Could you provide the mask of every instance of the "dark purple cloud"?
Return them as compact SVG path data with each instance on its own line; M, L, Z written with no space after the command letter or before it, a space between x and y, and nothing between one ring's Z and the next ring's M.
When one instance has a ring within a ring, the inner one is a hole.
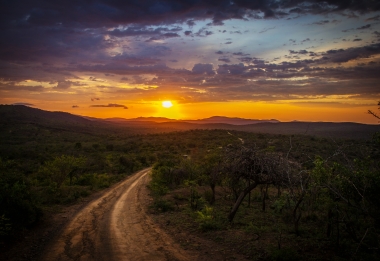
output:
M30 107L36 106L34 104L23 102L16 102L18 103L14 103L10 105L17 105L28 106L32 106Z
M358 30L362 30L367 29L371 27L371 24L369 24L356 28Z
M365 20L367 21L379 21L380 19L380 15L376 15L376 16L368 18L368 19Z
M225 62L226 63L230 63L231 62L230 59L226 58L219 58L218 61Z
M324 20L320 21L312 23L312 25L323 25L328 24L331 22L328 20Z
M215 73L212 64L195 64L193 68L192 67L192 72L195 74L199 74L214 75Z
M114 104L110 103L112 104L102 105L90 105L90 107L105 108L119 108L128 109L128 107L124 105L116 104Z

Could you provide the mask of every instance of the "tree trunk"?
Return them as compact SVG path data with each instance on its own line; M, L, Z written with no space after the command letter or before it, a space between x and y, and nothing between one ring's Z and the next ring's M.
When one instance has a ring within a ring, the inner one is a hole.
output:
M329 208L327 218L328 216L327 232L326 234L328 238L330 238L332 231L332 221L333 223L332 216L333 218L332 210L333 209Z
M249 191L248 200L248 207L252 206L251 205L251 191ZM250 187L250 181L249 179L249 184L248 184Z
M299 223L301 216L301 211L297 217L297 211L301 204L303 200L306 193L307 192L303 191L294 208L293 213L294 224L295 228L295 232L298 237L299 233Z
M265 212L266 206L265 202L266 198L265 192L263 189L261 194L262 200L262 211Z
M210 184L210 185L212 192L212 196L210 204L213 205L215 201L215 184Z
M234 205L228 216L229 223L230 222L232 222L237 211L242 202L246 195L258 185L255 181L253 184L251 184L241 192Z

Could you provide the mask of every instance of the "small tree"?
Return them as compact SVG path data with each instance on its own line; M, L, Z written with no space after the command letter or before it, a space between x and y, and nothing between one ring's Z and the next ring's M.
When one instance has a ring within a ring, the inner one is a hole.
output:
M235 148L231 146L228 149L226 153L225 166L224 170L230 177L231 183L230 181L231 186L236 186L236 184L243 184L236 200L228 216L228 220L232 222L237 211L247 194L261 184L277 184L286 180L286 164L285 166L286 159L273 152L265 151L261 151L255 148L251 148L241 147Z
M210 204L214 204L214 203L216 199L215 194L215 189L217 184L220 183L222 176L221 178L222 164L222 155L219 154L221 153L210 153L202 160L202 164L201 169L202 169L204 174L202 176L203 180L210 186L212 193L210 201Z
M84 157L75 157L67 155L63 155L55 158L54 160L46 162L40 169L40 173L41 172L50 178L51 181L56 183L58 188L63 184L68 176L70 180L70 185L72 185L72 180L75 175L84 167L86 160Z

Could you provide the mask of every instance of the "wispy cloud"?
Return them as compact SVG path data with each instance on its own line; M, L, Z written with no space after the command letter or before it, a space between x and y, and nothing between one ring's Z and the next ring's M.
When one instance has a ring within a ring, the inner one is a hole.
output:
M30 107L36 106L34 104L23 102L16 102L18 103L14 103L10 105L17 105L28 106L32 106Z
M124 105L116 104L114 104L110 103L112 104L102 105L90 105L90 107L105 108L119 108L128 109L128 107Z

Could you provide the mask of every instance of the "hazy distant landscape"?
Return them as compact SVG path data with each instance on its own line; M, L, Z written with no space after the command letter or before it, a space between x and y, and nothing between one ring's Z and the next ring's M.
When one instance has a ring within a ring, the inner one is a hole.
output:
M23 106L2 105L0 109L2 115L1 122L11 127L11 124L26 123L33 125L50 128L57 128L68 129L72 128L77 131L91 132L95 127L100 133L105 130L105 133L141 134L174 131L197 129L221 129L252 132L259 133L284 134L297 134L331 138L366 139L370 139L375 132L379 130L379 125L374 125L345 122L280 122L276 120L254 120L238 118L216 117L205 119L188 121L174 120L163 118L150 117L146 118L124 119L118 118L104 119L83 117L63 112L50 112Z

